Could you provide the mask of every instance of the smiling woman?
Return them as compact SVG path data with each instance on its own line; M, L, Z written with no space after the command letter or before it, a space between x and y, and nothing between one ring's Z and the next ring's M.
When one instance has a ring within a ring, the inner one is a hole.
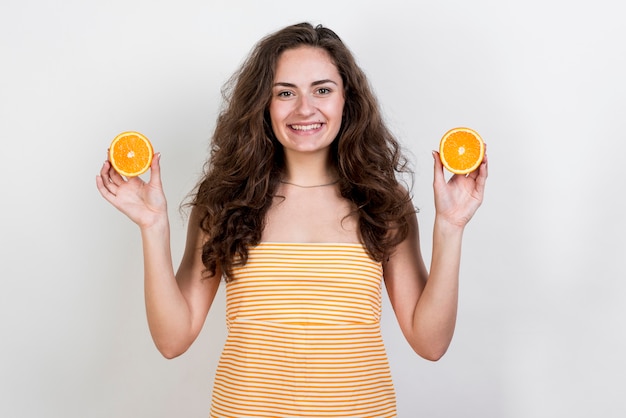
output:
M145 264L145 299L150 330L157 348L168 359L184 353L198 336L223 277L226 282L226 313L229 332L216 373L210 416L262 416L396 417L395 392L380 329L382 287L384 283L400 327L412 349L426 359L437 360L447 351L455 328L461 243L464 227L482 202L487 172L486 157L478 170L446 181L438 153L434 153L434 187L436 210L431 267L428 273L421 254L417 221L409 193L396 177L407 170L398 142L386 127L365 75L339 37L330 29L305 23L289 26L261 40L227 86L225 106L218 119L206 172L192 195L186 249L175 274L170 249L167 207L161 183L159 157L152 160L150 182L120 176L107 161L96 180L102 196L136 223L141 231Z
M309 46L305 46L285 51L277 62L273 92L269 110L273 132L282 146L285 153L290 155L285 161L295 163L296 153L319 153L324 160L328 160L328 149L340 130L345 99L342 79L330 56L325 50ZM293 179L293 175L299 171L286 166L285 180L305 184L310 183L310 178ZM328 181L335 174L327 173ZM330 166L325 169L330 171Z

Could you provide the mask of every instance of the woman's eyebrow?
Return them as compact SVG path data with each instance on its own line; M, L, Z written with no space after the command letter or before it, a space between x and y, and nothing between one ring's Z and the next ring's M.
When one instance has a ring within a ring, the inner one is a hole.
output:
M295 88L296 86L295 84L284 82L277 82L272 86L277 87L284 87Z
M321 80L315 81L311 83L311 86L315 86L323 84L330 83L337 85L339 85L334 81L330 79L323 79ZM294 88L298 87L295 84L286 82L277 82L272 86L277 87L285 87Z
M336 85L338 84L334 81L330 79L322 79L324 80L319 80L312 83L311 82L311 86L315 86L323 84L331 83Z

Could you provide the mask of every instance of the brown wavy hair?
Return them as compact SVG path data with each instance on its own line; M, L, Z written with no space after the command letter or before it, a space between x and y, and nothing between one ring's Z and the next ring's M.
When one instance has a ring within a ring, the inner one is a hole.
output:
M285 165L283 151L272 130L268 111L277 61L284 51L302 46L310 46L325 49L337 67L344 84L345 102L340 130L331 147L331 159L338 174L341 195L353 203L358 220L360 238L372 259L382 262L398 243L407 237L408 229L407 214L414 212L409 192L399 184L398 174L410 172L398 142L385 125L376 99L363 72L357 64L351 52L333 31L320 25L315 27L308 23L301 23L287 27L261 39L238 70L225 85L222 91L224 101L218 117L204 174L192 195L191 205L201 210L200 226L207 238L202 247L202 260L208 272L214 276L219 269L229 282L233 267L247 263L248 249L260 242L267 212L271 205Z

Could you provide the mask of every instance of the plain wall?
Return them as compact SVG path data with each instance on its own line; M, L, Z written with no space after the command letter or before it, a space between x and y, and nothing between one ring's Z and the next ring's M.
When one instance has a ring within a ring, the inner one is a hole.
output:
M182 253L186 223L178 207L200 176L221 98L219 90L259 38L286 25L306 20L333 28L351 48L374 86L389 125L409 152L415 171L415 189L425 258L429 262L433 219L431 151L448 128L465 125L478 130L488 144L490 171L485 202L465 231L457 335L445 357L434 364L415 356L401 334L387 300L384 307L383 330L397 390L399 417L553 418L554 417L625 417L626 336L626 214L624 199L626 32L619 1L368 1L178 1L130 0L86 1L2 0L0 7L0 211L0 417L207 417L212 379L225 336L223 287L218 295L200 337L186 354L172 361L161 358L150 339L144 311L141 245L138 228L101 198L94 183L112 137L126 129L145 133L162 154L162 174L171 214L173 256L176 266Z

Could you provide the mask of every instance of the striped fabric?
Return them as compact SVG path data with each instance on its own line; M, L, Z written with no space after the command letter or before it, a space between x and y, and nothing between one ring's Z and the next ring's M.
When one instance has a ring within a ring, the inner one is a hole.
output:
M380 329L382 270L380 263L372 261L361 244L321 244L263 243L250 249L248 264L234 270L234 280L227 284L226 293L228 335L215 377L210 417L396 417L395 394Z

